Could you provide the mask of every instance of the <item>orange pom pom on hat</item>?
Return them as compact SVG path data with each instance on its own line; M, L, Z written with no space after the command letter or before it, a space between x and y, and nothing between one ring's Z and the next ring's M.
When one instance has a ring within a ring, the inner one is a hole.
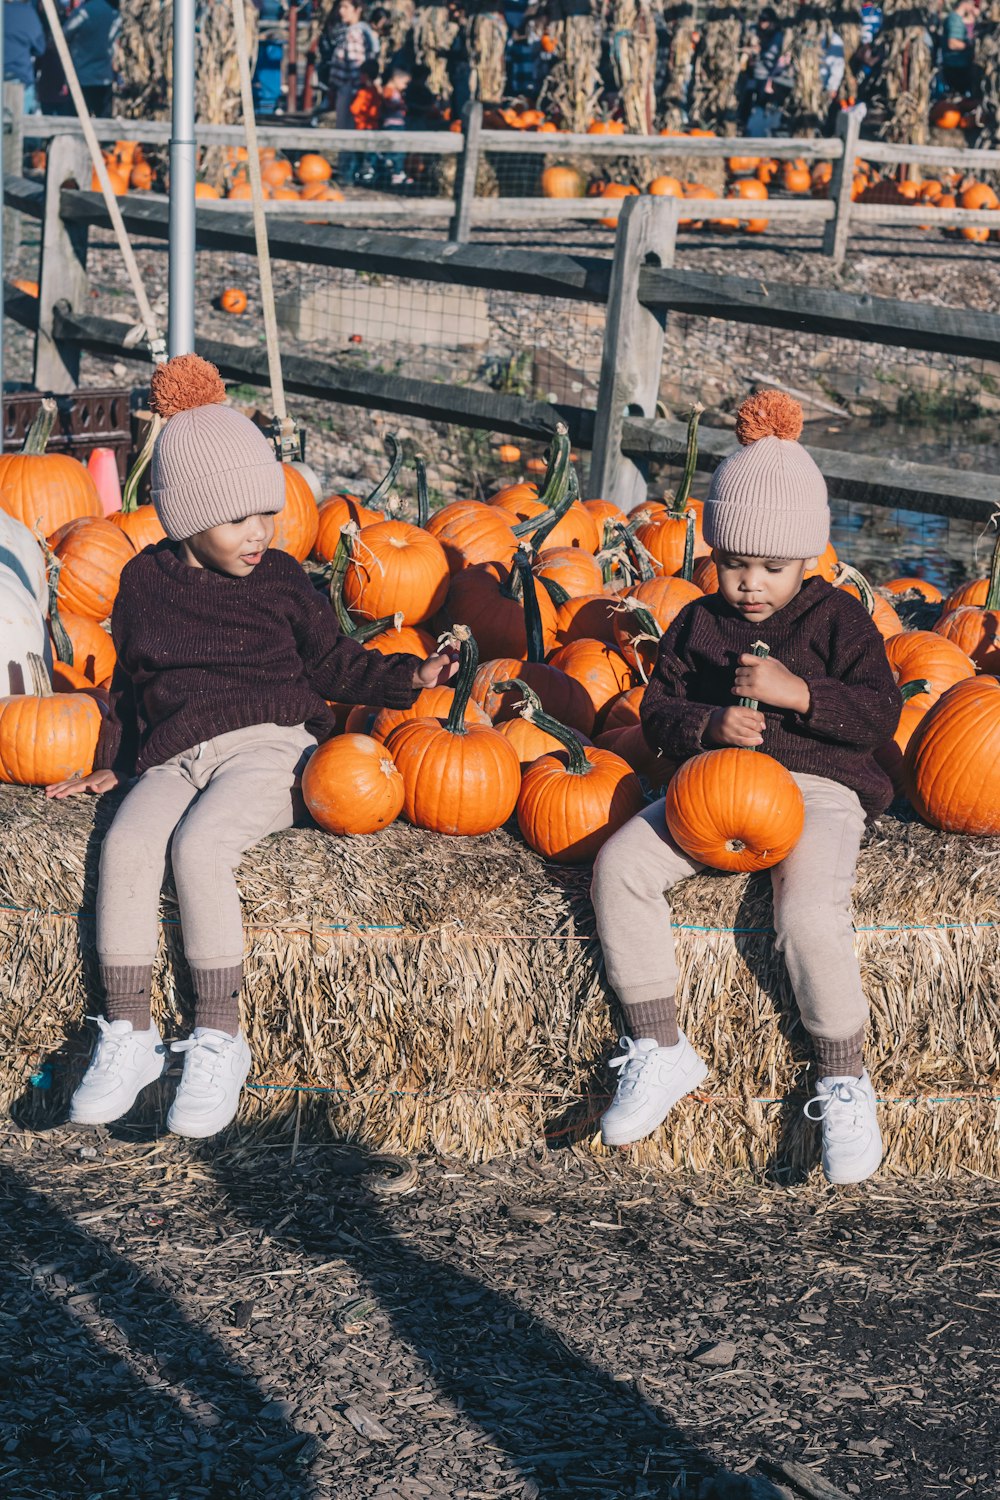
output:
M827 486L819 468L798 441L804 421L800 404L782 392L766 391L747 399L739 409L736 432L741 446L715 470L703 516L704 537L710 546L736 556L803 559L821 556L829 540L830 520Z
M163 528L173 541L185 540L199 532L252 515L280 512L285 502L284 474L269 440L249 418L225 405L225 388L217 368L194 353L175 357L155 369L151 379L151 407L167 422L154 443L151 468L151 498Z

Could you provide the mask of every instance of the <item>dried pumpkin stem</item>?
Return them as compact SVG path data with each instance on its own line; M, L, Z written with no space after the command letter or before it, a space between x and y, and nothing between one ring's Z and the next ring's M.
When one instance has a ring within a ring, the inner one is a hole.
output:
M164 420L158 413L154 413L143 445L127 477L123 493L122 510L124 514L133 514L138 508L138 494L141 481L150 464L156 439L164 424Z
M75 665L72 641L63 623L58 604L58 588L62 565L61 561L55 557L50 548L46 545L46 552L49 569L48 580L48 602L50 631L58 660L70 668Z
M493 692L502 693L516 690L521 696L523 701L514 708L521 716L534 722L537 714L543 712L541 701L536 692L522 679L507 679L493 683Z
M545 589L552 603L557 609L569 602L572 596L558 581L543 575L535 581L540 582Z
M635 535L630 525L624 525L619 522L612 524L615 532L624 548L635 576L639 582L650 582L656 575L651 556L647 550Z
M403 455L400 446L394 436L386 433L384 440L384 445L390 460L390 467L387 473L375 488L368 496L364 503L367 508L375 508L387 495L396 482L403 462Z
M875 607L875 598L874 591L867 579L860 571L845 563L840 563L834 584L838 587L852 585L857 589L862 603L869 616L873 616Z
M479 662L479 654L477 644L471 630L466 625L455 625L453 635L459 644L459 668L455 683L453 702L444 727L451 733L465 735L467 731L465 716Z
M25 455L40 455L44 454L53 430L57 413L57 403L50 397L46 397L41 400L39 410L29 428L22 450Z
M54 696L51 680L43 659L35 653L28 653L27 658L33 686L33 696L44 697L50 697Z

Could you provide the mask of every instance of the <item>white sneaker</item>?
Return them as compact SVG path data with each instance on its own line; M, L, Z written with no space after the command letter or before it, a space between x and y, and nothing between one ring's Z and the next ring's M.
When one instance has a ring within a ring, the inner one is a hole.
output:
M166 1050L155 1022L148 1030L136 1031L130 1021L121 1019L110 1022L104 1017L87 1017L97 1023L98 1036L89 1065L70 1102L69 1119L71 1123L85 1125L107 1124L119 1119L128 1113L142 1089L162 1075L167 1065Z
M674 1047L661 1047L651 1038L634 1039L621 1037L619 1042L626 1050L622 1056L611 1059L610 1066L621 1070L614 1100L601 1121L602 1142L606 1145L624 1145L643 1139L661 1124L672 1107L706 1078L709 1069L682 1032L679 1041Z
M869 1075L866 1069L860 1078L829 1076L818 1081L816 1095L804 1106L804 1113L811 1120L822 1121L822 1164L825 1175L831 1183L845 1185L864 1181L876 1171L882 1160L883 1144L877 1118L875 1097Z
M250 1069L251 1053L241 1032L235 1036L210 1028L196 1028L189 1039L171 1044L171 1051L185 1054L182 1077L167 1117L167 1128L174 1133L191 1138L204 1138L212 1136L227 1126L236 1115L240 1092Z

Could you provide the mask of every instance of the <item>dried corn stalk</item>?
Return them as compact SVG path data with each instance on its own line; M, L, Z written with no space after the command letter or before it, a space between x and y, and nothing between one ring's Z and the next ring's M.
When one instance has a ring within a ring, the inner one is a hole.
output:
M623 114L630 133L647 135L653 132L655 113L656 30L650 0L615 0L610 15L612 60Z
M788 36L795 82L789 105L790 120L792 133L797 136L816 134L824 123L827 101L821 79L821 67L825 46L832 29L829 22L823 19L814 7L799 14Z
M460 27L452 19L447 6L440 4L422 5L416 12L413 24L413 32L416 61L428 69L427 85L433 95L444 99L449 93L447 66L447 56Z
M686 121L687 99L695 48L695 30L694 7L687 0L664 11L664 19L671 28L665 90L658 122L661 127L679 130Z
M547 28L557 43L557 60L549 73L539 101L540 107L556 111L569 131L583 133L594 118L602 87L599 69L603 31L601 19L593 16L572 16Z
M702 42L696 58L691 113L693 123L702 128L711 128L723 135L736 134L737 93L742 61L742 11L727 5L710 7L701 30Z
M982 12L977 30L976 59L981 71L982 108L983 126L975 145L990 146L995 145L1000 117L1000 0L990 0Z
M389 64L393 56L402 51L414 28L415 7L414 0L389 0L388 8L390 17L389 27L382 43L382 61L383 67Z
M493 104L501 103L506 94L506 47L508 28L504 15L495 11L486 11L473 17L468 26L468 44L471 67L470 82L472 97Z
M924 145L927 141L932 69L932 57L924 20L913 8L910 0L885 0L884 21L887 44L883 73L888 108L884 134L890 140Z

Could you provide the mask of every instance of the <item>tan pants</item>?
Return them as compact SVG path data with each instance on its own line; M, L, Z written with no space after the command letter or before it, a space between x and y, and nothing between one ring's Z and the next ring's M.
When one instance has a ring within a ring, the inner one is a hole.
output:
M835 781L810 775L794 775L806 803L803 836L790 855L771 870L777 950L782 954L805 1028L813 1037L839 1040L856 1036L869 1017L855 952L851 898L865 817L856 793ZM605 844L595 863L592 898L609 981L624 1006L643 1006L674 994L677 980L671 913L664 896L675 884L705 868L675 846L667 831L662 798L631 820Z
M297 813L292 790L316 742L303 725L288 727L267 723L227 733L202 743L143 773L121 806L105 838L101 855L97 907L97 948L102 967L138 969L153 964L159 933L159 899L169 854L180 910L185 954L192 969L230 969L243 964L244 939L240 901L234 873L244 852L268 834L291 826Z

